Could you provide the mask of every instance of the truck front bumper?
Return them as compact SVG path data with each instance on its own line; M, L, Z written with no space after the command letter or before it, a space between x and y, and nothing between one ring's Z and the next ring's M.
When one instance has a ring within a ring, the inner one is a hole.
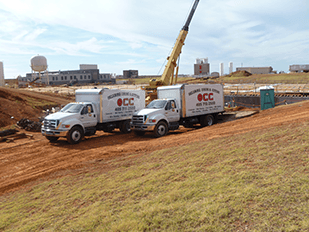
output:
M67 131L54 130L41 128L41 132L43 136L61 137L66 137L67 133Z
M141 131L153 131L155 127L155 124L131 124L131 128L132 130Z

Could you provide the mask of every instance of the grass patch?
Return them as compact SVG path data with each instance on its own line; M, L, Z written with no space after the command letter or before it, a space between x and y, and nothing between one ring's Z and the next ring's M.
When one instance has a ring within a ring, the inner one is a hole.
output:
M50 102L42 99L38 99L29 97L27 97L27 102L31 107L35 109L35 108L39 108L41 109L47 106L56 106L59 105L54 102Z
M130 83L138 85L143 84L148 85L150 80L153 79L160 79L160 77L150 77L146 78L142 78L128 79L118 79L122 81L128 81L126 82ZM178 81L176 82L181 82L185 81L190 80L193 78L191 77L178 77Z
M43 183L25 192L14 193L9 196L0 198L0 231L167 231L309 231L309 177L308 156L309 150L308 135L309 123L287 126L207 141L196 142L190 145L161 150L138 158L115 160L111 163L113 170L103 174L98 171L77 176L63 178Z
M256 74L249 76L234 76L228 77L230 76L224 76L217 79L219 81L229 83L229 82L242 83L275 83L296 84L307 84L309 80L309 73L286 73L284 74Z

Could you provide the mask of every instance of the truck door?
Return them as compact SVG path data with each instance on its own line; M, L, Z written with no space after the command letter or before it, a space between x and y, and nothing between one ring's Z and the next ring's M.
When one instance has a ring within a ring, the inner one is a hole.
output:
M96 126L97 122L97 117L96 113L95 113L92 105L90 104L86 104L88 105L85 105L81 112L80 121L83 123L84 127L92 127Z
M165 110L165 116L168 118L169 122L175 122L180 120L180 110L178 106L177 106L175 101L173 100L169 100L167 104Z

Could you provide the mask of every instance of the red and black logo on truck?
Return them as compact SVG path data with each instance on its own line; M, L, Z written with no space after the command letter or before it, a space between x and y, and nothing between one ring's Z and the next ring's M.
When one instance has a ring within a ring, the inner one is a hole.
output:
M134 104L134 98L126 98L122 99L120 97L117 101L117 105L120 106L133 106Z

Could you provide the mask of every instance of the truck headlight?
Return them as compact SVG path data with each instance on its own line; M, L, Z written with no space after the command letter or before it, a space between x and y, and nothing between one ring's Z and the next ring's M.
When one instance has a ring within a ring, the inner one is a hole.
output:
M156 123L156 119L149 119L149 122L152 123Z
M64 124L63 123L62 128L70 128L70 125L68 124Z

